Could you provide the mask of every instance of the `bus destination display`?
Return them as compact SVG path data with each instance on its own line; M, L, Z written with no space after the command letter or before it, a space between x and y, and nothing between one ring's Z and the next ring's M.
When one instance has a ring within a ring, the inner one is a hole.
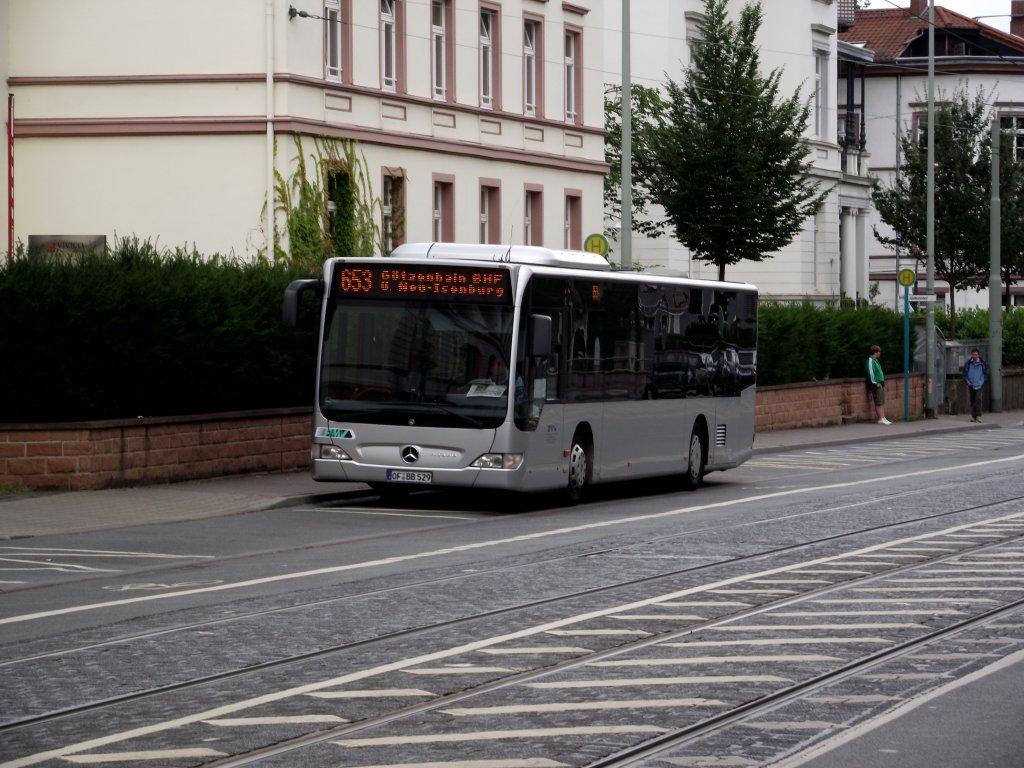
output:
M509 271L502 269L442 266L355 264L339 263L334 270L334 295L338 297L361 298L412 298L491 303L511 303L511 284Z

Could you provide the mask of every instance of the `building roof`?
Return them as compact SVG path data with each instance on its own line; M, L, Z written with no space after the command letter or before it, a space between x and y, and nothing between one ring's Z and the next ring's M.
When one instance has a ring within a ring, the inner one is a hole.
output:
M839 39L874 51L876 63L894 61L901 58L920 55L921 40L927 45L927 13L921 19L907 8L856 10L853 24L839 34ZM956 12L938 6L934 8L936 32L954 41L974 42L974 53L968 54L950 49L936 47L937 55L957 55L1024 56L1024 38L1007 33Z

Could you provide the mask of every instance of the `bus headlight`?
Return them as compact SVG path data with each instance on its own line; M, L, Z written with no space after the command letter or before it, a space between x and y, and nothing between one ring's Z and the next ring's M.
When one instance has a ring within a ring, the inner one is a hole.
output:
M470 466L476 468L516 470L521 466L523 459L523 454L515 453L492 453L482 455L472 462Z
M334 460L351 460L351 457L340 447L333 445L320 445L320 458Z

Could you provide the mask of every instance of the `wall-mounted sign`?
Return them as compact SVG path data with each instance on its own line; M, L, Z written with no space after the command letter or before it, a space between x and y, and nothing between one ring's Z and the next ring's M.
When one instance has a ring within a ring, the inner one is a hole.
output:
M106 235L91 236L75 235L28 235L28 251L30 256L41 257L78 257L91 253L104 253L106 249Z

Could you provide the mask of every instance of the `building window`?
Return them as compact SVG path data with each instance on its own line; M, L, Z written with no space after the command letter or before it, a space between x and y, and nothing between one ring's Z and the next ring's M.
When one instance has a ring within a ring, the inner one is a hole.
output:
M454 101L453 84L453 43L454 33L452 29L452 0L431 0L431 63L433 98L442 101Z
M405 229L404 202L405 191L404 178L401 174L390 171L385 171L382 186L382 222L381 226L382 242L384 255L390 254L393 249L404 242Z
M577 190L567 191L565 198L563 232L563 248L570 250L582 250L582 193Z
M342 20L340 0L325 0L325 22L326 44L325 68L327 79L338 81L342 80L343 66L343 57Z
M434 242L452 242L454 238L454 177L435 175L433 187L433 208L432 212L433 218L432 236Z
M494 26L495 12L487 9L481 9L480 14L480 40L479 45L480 59L479 63L480 93L480 103L482 107L493 109L494 70Z
M686 39L690 65L694 65L694 57L697 50L702 42L702 36L700 26L705 19L704 13L686 12L684 13L686 28Z
M567 122L579 124L582 120L581 100L583 91L582 86L581 33L577 31L566 31L565 36L564 66L565 70L565 118Z
M481 181L480 194L480 219L479 236L481 244L495 244L500 242L500 182L496 180Z
M524 245L543 245L542 193L540 188L533 185L528 185L524 197Z
M540 95L542 87L542 70L538 66L538 62L543 61L542 40L542 35L540 22L532 20L525 20L524 25L523 59L524 65L524 113L531 117L542 117L542 112L540 108Z
M1024 115L1004 115L1000 115L1000 127L1002 135L1004 141L1009 139L1012 150L1013 156L1017 161L1024 160Z
M829 55L828 51L818 49L814 50L815 67L815 88L814 99L815 135L822 138L828 136L828 109Z
M387 91L398 90L398 18L395 12L395 6L396 0L381 0L381 87Z

